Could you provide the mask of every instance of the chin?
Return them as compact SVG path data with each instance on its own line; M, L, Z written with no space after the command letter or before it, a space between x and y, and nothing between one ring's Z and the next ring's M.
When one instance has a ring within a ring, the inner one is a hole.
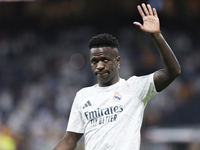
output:
M105 78L100 77L102 78L98 77L98 81L102 83L106 83L109 82L109 79L105 77Z

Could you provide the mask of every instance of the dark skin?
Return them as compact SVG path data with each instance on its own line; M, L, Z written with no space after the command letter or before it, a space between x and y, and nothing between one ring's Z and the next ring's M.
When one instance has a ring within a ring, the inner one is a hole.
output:
M116 83L119 79L118 66L120 62L120 58L118 55L118 51L116 48L106 47L101 47L99 48L92 48L90 51L90 57L91 67L93 72L97 77L98 82L99 86L103 87L104 86L109 86Z
M63 138L62 138L53 150L74 150L77 144L77 143L82 136L83 134L78 133L70 132L67 131Z
M157 47L160 54L161 59L164 66L164 68L155 72L154 75L154 81L157 92L159 92L166 88L169 84L179 76L181 72L180 66L173 52L163 37L160 31L160 24L159 19L157 15L156 9L152 9L150 5L145 5L143 2L142 7L140 6L137 7L140 14L143 20L143 25L138 22L134 22L133 24L137 25L141 30L150 35ZM112 85L119 81L118 66L120 62L120 57L118 56L118 52L116 48L106 47L101 47L99 48L92 48L90 51L90 55L91 67L93 72L97 77L98 82L99 86L107 86ZM75 148L78 141L82 136L83 134L71 132L66 132L65 136L61 140L53 150L72 150Z
M159 70L155 72L154 77L154 81L156 89L159 92L166 88L176 77L180 75L181 71L180 65L179 64L173 52L163 37L160 31L160 24L158 16L155 8L152 9L150 5L149 4L145 5L143 2L142 7L140 6L137 7L140 14L143 20L143 25L138 22L136 22L132 23L140 27L140 29L151 36L153 40L157 47L160 54L161 59L164 66L164 69ZM143 7L143 11L142 9Z

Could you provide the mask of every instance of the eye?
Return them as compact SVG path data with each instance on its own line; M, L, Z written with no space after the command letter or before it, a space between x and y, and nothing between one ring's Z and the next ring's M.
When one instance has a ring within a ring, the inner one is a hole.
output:
M97 62L97 60L91 60L92 65L93 64L96 64Z
M103 62L106 63L108 62L108 59L104 59Z

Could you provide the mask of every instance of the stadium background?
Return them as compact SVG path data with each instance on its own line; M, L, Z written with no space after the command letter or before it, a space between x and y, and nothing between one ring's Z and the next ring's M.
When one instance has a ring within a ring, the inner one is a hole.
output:
M97 34L104 32L112 34L117 37L120 43L121 68L120 71L121 77L127 78L132 75L142 75L150 73L163 67L162 66L158 53L150 37L145 34L132 24L133 20L142 22L141 18L135 7L142 2L139 0L67 0L63 1L55 0L50 0L46 1L24 2L4 2L0 3L0 150L48 150L53 148L61 137L64 135L72 102L76 92L81 88L96 83L96 79L91 72L90 67L88 53L88 42L91 37ZM199 110L200 102L200 59L200 28L200 0L144 0L143 2L149 3L157 9L161 24L161 30L164 36L174 51L182 67L182 74L166 89L150 100L146 108L142 130L142 139L141 150L200 150L200 108ZM83 139L81 139L76 150L83 150Z

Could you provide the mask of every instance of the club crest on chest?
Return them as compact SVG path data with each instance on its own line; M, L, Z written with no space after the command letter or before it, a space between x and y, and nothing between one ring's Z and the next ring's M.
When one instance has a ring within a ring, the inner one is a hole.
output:
M114 101L119 102L122 98L121 94L119 92L115 92L113 98Z

